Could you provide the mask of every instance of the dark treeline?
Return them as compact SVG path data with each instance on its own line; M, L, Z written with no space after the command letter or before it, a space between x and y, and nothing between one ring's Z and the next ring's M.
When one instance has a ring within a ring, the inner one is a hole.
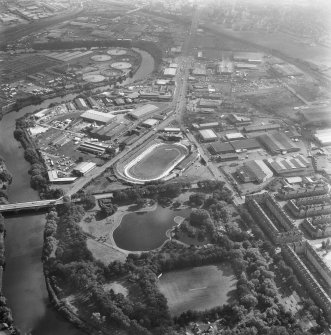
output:
M7 203L8 197L7 190L12 181L12 177L11 173L7 170L5 163L5 162L0 156L0 204L3 203Z
M2 287L0 287L0 322L2 325L7 324L1 329L8 329L9 333L15 335L19 335L20 331L15 328L14 323L14 322L11 310L7 305L7 301L5 297L3 296L2 291ZM3 276L3 272L5 265L5 243L4 239L5 235L5 222L4 218L0 212L0 262L1 272L0 276L2 277ZM1 281L2 283L2 279L1 277Z
M41 198L44 199L56 199L60 197L65 193L60 189L50 189L48 182L48 177L47 170L42 157L27 132L26 128L32 125L32 121L25 116L16 120L16 128L14 132L14 136L17 141L19 141L24 149L24 157L31 165L28 173L32 176L30 181L31 187L38 191Z

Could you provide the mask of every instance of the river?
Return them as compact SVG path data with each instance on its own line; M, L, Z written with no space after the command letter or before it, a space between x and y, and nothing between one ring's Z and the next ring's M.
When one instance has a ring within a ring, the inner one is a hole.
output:
M16 326L25 334L30 332L34 335L82 335L83 333L75 328L50 306L44 279L41 258L42 247L43 243L44 215L40 214L13 216L6 218L6 267L3 280L3 292L8 301L8 305L12 310ZM6 161L7 168L14 177L8 193L10 202L38 200L38 193L30 188L30 177L28 173L30 166L25 160L23 150L13 136L16 119L37 109L45 108L51 103L72 100L76 95L69 95L65 97L50 99L37 106L29 106L22 109L17 113L13 112L5 115L0 123L0 154ZM144 60L140 68L131 80L138 80L143 78L153 71L154 62L151 64L150 55L144 57L145 52L141 52Z

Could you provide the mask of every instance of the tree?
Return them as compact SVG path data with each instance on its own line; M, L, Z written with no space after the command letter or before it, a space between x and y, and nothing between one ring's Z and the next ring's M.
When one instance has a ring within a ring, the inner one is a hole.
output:
M205 194L201 193L193 193L195 194L191 194L189 198L189 202L197 206L199 206L203 205L203 204L205 200L205 196L206 198Z
M91 209L95 207L96 203L96 201L95 196L88 192L81 198L83 204L86 209Z

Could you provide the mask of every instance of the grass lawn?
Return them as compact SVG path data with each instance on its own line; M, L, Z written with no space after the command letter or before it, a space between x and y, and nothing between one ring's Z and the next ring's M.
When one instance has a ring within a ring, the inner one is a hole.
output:
M168 304L172 315L178 315L189 309L194 310L203 310L222 305L227 303L236 287L236 279L230 266L223 264L218 265L213 265L197 267L164 273L159 280L159 288L168 300Z

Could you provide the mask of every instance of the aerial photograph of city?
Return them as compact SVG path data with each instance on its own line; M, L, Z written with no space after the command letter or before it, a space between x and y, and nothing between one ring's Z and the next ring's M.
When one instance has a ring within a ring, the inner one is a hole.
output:
M331 0L0 0L0 335L300 335L331 334Z

